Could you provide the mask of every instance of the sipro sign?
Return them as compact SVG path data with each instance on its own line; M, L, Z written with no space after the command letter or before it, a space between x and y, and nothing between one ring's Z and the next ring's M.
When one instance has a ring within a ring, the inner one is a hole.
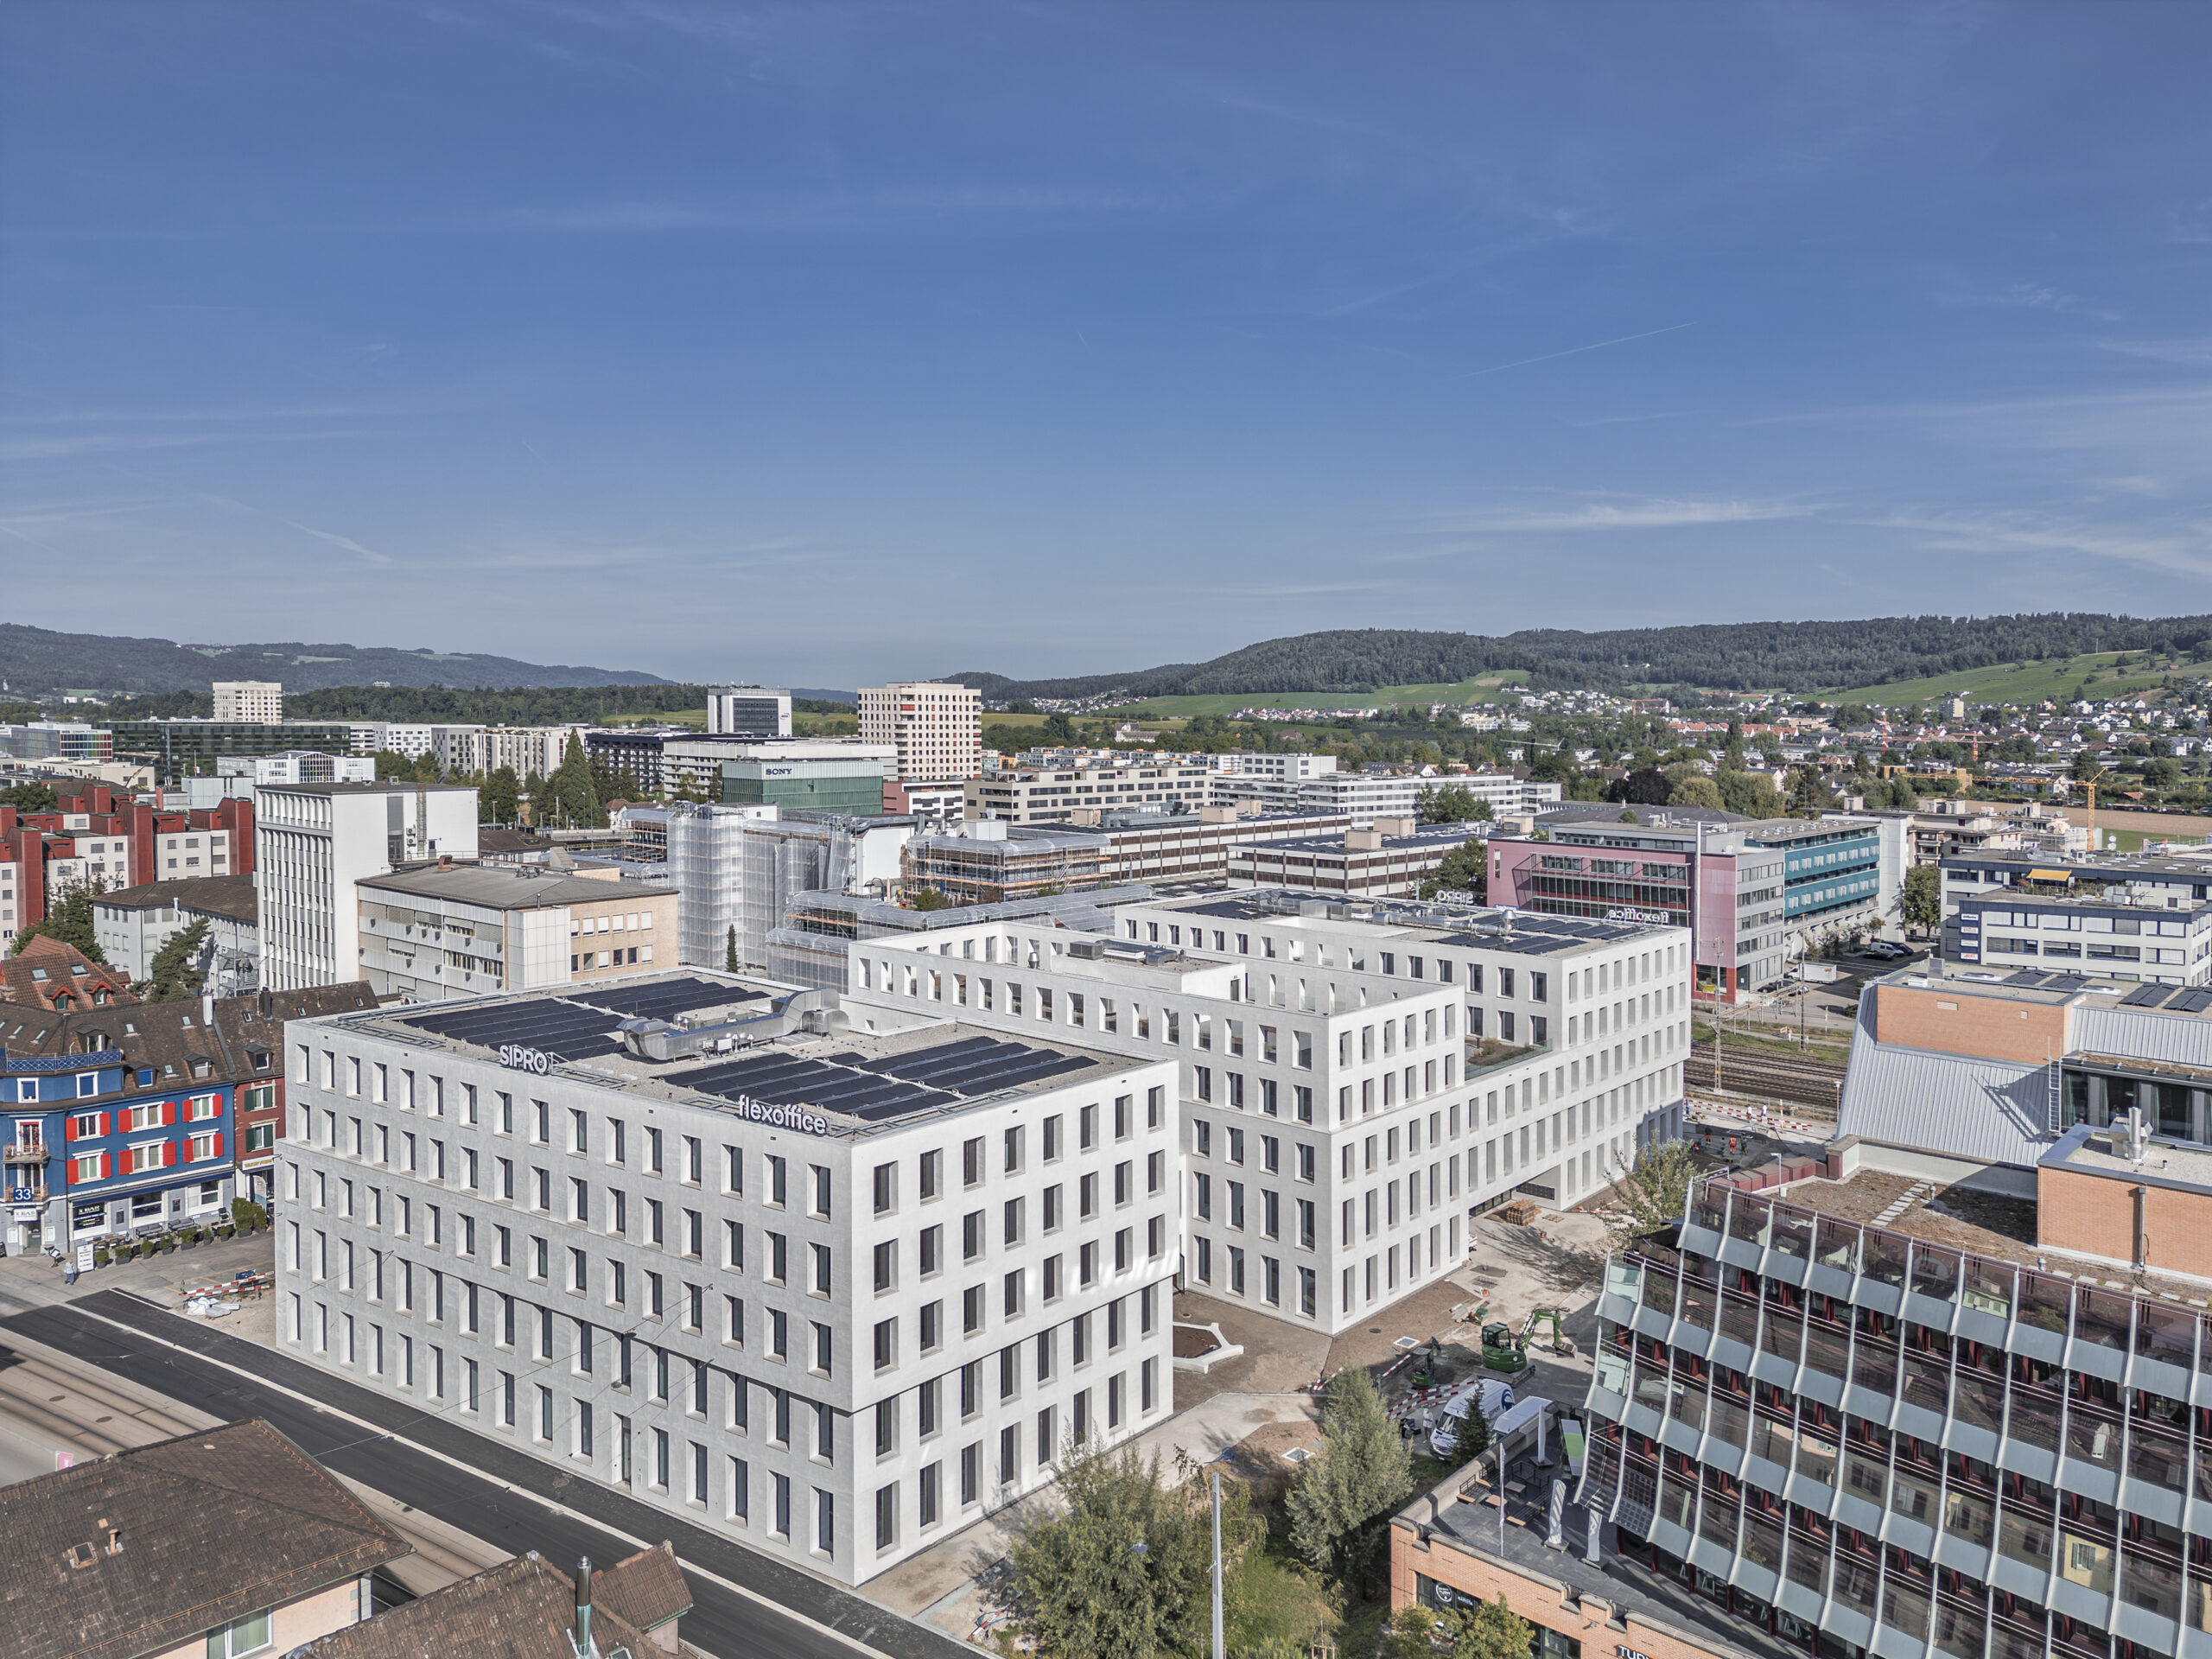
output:
M729 1102L739 1115L750 1121L774 1127L799 1130L817 1135L828 1135L831 1126L826 1118L806 1111L803 1107L775 1105L757 1102L748 1096L739 1095Z
M536 1049L518 1045L505 1045L498 1052L499 1064L505 1068L526 1071L540 1076L545 1076L558 1058Z

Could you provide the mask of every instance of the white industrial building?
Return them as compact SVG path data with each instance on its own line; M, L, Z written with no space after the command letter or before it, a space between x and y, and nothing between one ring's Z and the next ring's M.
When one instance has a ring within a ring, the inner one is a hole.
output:
M791 695L787 690L728 685L709 688L707 732L709 735L731 735L754 738L791 738L793 734Z
M768 959L767 934L782 925L789 900L802 891L856 889L870 882L896 884L900 875L900 850L914 830L913 820L838 815L785 818L777 804L733 805L678 803L668 809L665 826L667 872L679 895L680 961L702 966L723 966L734 941L741 964L762 964Z
M379 995L416 1003L549 986L589 983L674 963L678 900L672 888L621 880L613 868L586 876L541 866L457 864L443 861L365 878L357 883L361 977Z
M255 785L374 781L376 769L372 759L349 754L341 756L306 750L291 750L267 755L218 757L217 775L223 779L238 779Z
M279 1156L276 1340L289 1356L841 1583L860 1583L1045 1484L1071 1436L1109 1446L1133 1438L1169 1411L1178 1068L1169 1054L1128 1058L1041 1031L1000 1037L931 1007L860 1030L827 995L690 970L595 987L295 1021L287 1027L289 1121Z
M257 900L262 989L287 990L353 980L359 975L361 959L356 882L406 863L447 856L473 861L477 852L478 795L474 788L438 785L328 783L257 786L254 881Z
M1556 1207L1588 1198L1645 1144L1678 1134L1690 1016L1688 930L1544 917L1315 903L1301 894L1252 892L1116 906L1113 939L1068 933L1045 919L1000 921L851 944L845 1007L859 1025L927 1014L1176 1065L1185 1184L1181 1216L1184 1282L1269 1315L1336 1333L1448 1271L1464 1257L1465 1214L1522 1192Z

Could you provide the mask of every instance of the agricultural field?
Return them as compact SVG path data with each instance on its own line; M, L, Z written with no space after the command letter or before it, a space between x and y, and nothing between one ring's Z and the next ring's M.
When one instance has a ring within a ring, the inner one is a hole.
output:
M2115 671L2114 664L2121 656L2139 657L2139 653L2103 652L2042 662L2005 664L1942 677L1833 690L1821 694L1826 700L1900 704L1961 694L1971 702L2028 704L2069 696L2086 683L2090 696L2101 698L2135 694L2157 686L2166 671L2205 673L2204 665L2158 658L2148 664Z

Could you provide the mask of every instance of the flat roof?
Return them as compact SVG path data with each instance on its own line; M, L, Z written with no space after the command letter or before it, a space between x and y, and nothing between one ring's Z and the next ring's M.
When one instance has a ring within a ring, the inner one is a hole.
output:
M445 899L493 909L517 909L601 903L629 898L671 895L676 889L549 873L540 867L520 864L455 864L449 867L425 866L358 880L357 887Z
M1915 1177L1863 1168L1839 1182L1818 1176L1738 1196L1772 1201L1830 1217L2082 1282L2094 1287L2205 1305L2208 1281L2156 1272L2136 1273L2133 1269L2037 1243L2037 1202L1948 1185L1884 1222L1878 1220L1918 1185Z
M1478 832L1464 824L1421 826L1409 835L1385 836L1379 849L1347 848L1344 841L1346 833L1365 833L1358 830L1339 831L1319 836L1304 836L1252 842L1237 845L1232 852L1255 854L1278 851L1326 851L1356 857L1459 846L1471 839L1484 839Z
M336 782L333 781L262 784L256 785L260 789L292 792L331 795L402 795L429 792L474 793L474 786L380 780L373 782Z
M1293 888L1254 888L1225 893L1207 893L1159 904L1158 907L1215 918L1252 922L1287 928L1355 926L1382 938L1402 938L1434 945L1533 955L1553 955L1621 943L1675 925L1559 916L1502 906L1460 909L1408 899L1332 900Z
M2212 1011L2212 988L2113 981L2067 971L2023 969L2005 975L1995 970L1961 973L1954 969L1939 977L1929 975L1916 963L1868 983L1916 990L1931 990L2048 1006L2073 1005L2094 1008L2120 1007L2167 1014L2201 1017Z
M1959 896L1955 901L1963 909L1969 906L1976 910L2018 908L2040 910L2076 910L2139 912L2161 917L2182 916L2195 917L2212 906L2212 900L2189 899L2130 899L2124 893L2103 893L2088 894L2042 893L2007 887Z
M1073 1084L1100 1083L1150 1064L1052 1041L1018 1039L952 1020L889 1033L852 1028L753 1037L737 1027L735 1049L657 1062L632 1056L620 1037L624 1023L651 1020L696 1027L776 1014L793 995L812 995L836 1009L835 994L703 969L684 969L553 989L430 1004L391 1005L338 1020L346 1028L403 1043L497 1064L503 1047L534 1051L559 1077L628 1093L757 1119L758 1107L787 1107L821 1116L836 1135L855 1135Z
M1943 866L2061 868L2071 874L2110 874L2117 877L2136 873L2187 875L2197 880L2212 881L2212 863L2205 860L2152 855L2075 855L2024 849L1989 849L1946 854L1939 862Z
M1559 1459L1557 1438L1552 1439L1553 1467L1537 1468L1532 1446L1508 1469L1509 1477L1527 1485L1526 1495L1508 1500L1504 1526L1474 1463L1454 1471L1394 1517L1394 1524L1418 1531L1425 1527L1449 1547L1623 1610L1644 1628L1674 1632L1710 1652L1771 1659L1802 1659L1805 1648L1768 1633L1708 1599L1615 1549L1602 1549L1596 1563L1585 1559L1588 1540L1587 1511L1573 1500L1564 1507L1560 1549L1547 1545L1549 1481L1567 1478L1571 1499L1576 1483ZM1611 1651L1618 1637L1623 1653L1636 1650L1637 1633L1608 1626L1602 1644L1591 1639L1597 1632L1583 1630L1584 1652ZM1590 1424L1581 1411L1562 1405L1560 1418ZM1589 1615L1561 1620L1571 1630Z

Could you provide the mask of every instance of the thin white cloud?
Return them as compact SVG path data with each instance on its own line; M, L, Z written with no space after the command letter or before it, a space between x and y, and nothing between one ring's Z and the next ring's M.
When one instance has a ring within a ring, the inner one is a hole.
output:
M2050 283L2029 280L1993 283L1956 270L1941 275L1933 296L1938 303L2044 312L2057 315L2087 317L2106 321L2117 321L2121 314L2084 296Z
M557 233L615 234L638 233L836 232L935 221L1035 221L1137 215L1181 209L1184 201L1150 192L1081 186L974 184L880 190L753 202L645 199L510 208L479 223L477 228Z
M301 532L358 555L372 564L388 566L397 563L391 556L365 546L355 540L337 533L322 530L289 519L282 519L283 523Z
M1429 526L1437 532L1456 534L1535 533L1666 529L1760 522L1809 517L1812 506L1794 502L1649 498L1632 500L1588 500L1577 506L1541 510L1510 509L1439 516Z
M2027 511L2003 512L1934 509L1911 510L1858 521L1869 526L1930 537L1932 550L2092 558L2195 578L2212 575L2212 523L2191 522L2164 528L2126 528L2088 524Z
M2103 350L2118 353L2190 367L2212 367L2212 336L2145 340L2104 340L2098 343Z

